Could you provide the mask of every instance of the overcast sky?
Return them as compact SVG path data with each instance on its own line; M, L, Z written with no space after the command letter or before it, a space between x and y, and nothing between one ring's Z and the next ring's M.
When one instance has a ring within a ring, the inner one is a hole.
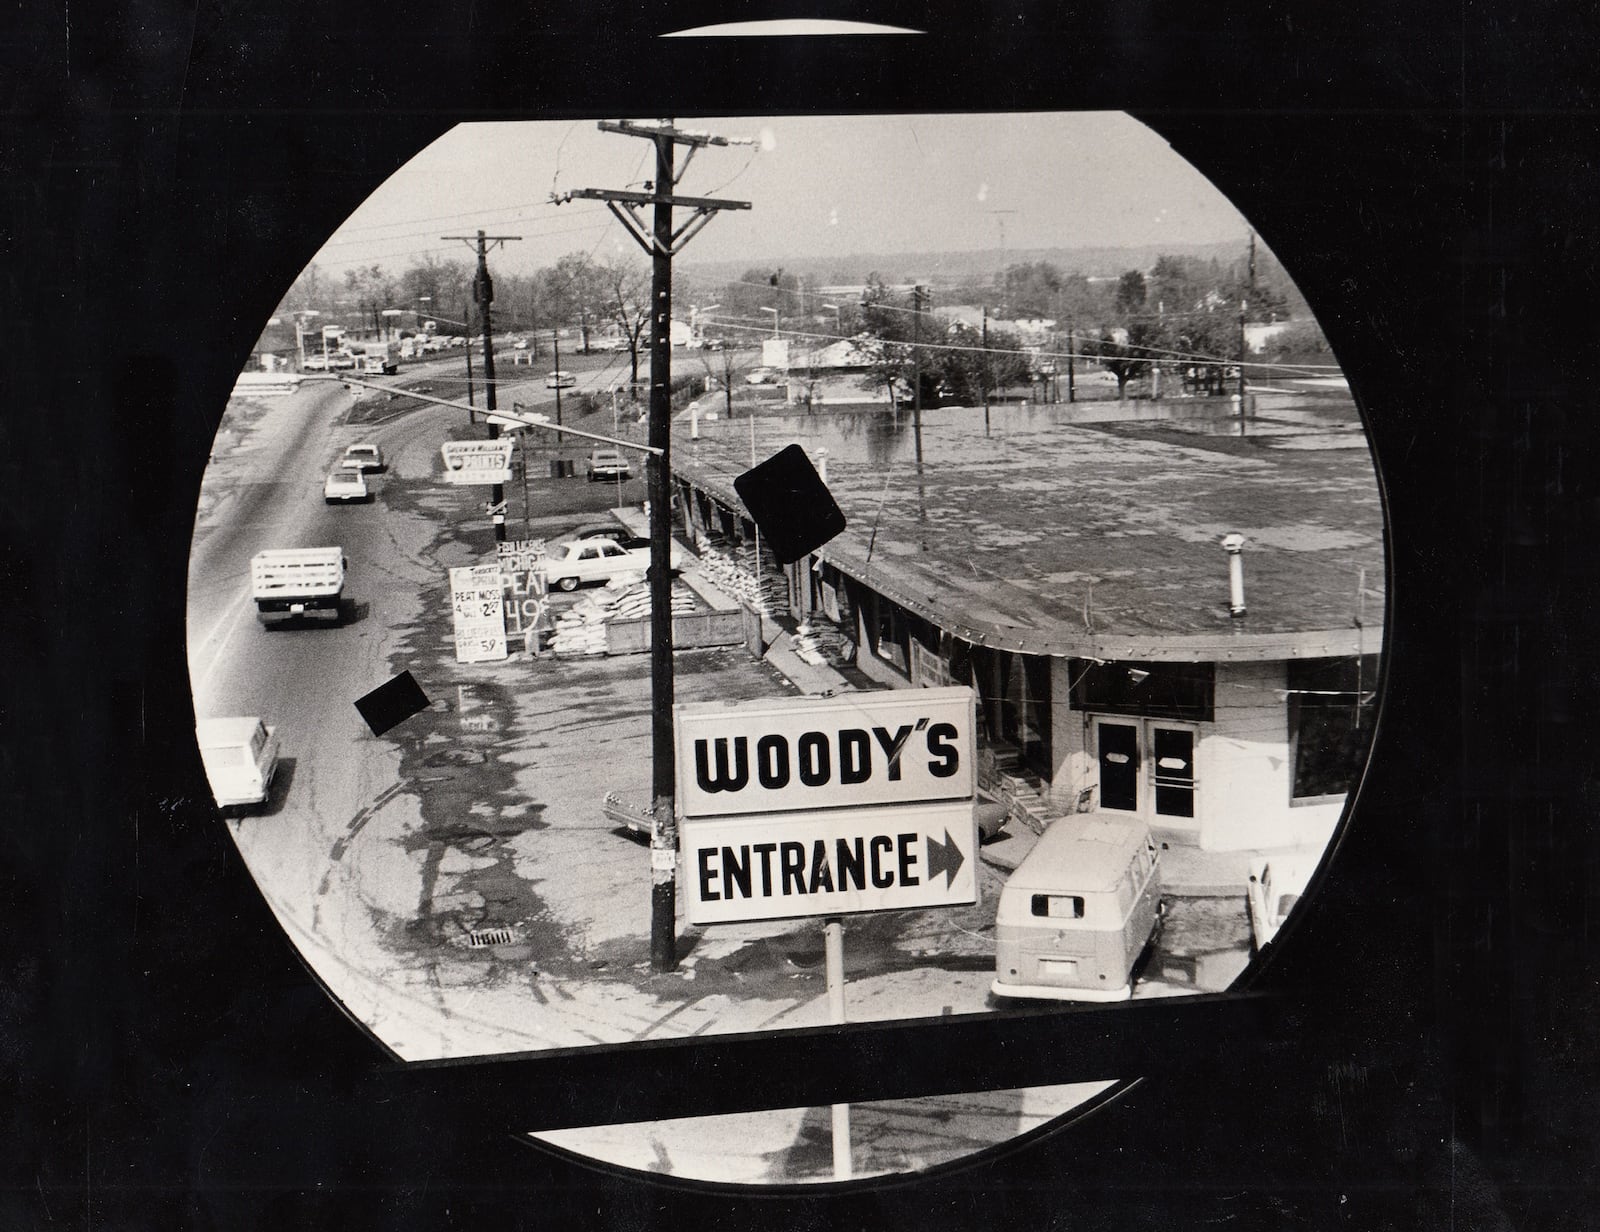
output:
M1248 225L1221 194L1150 129L1121 113L1051 113L1047 114L677 118L678 125L756 144L700 150L678 183L678 194L749 201L750 211L722 211L684 248L683 263L729 260L781 264L784 259L858 253L1244 242ZM495 251L493 268L518 273L549 265L568 252L643 255L600 201L550 204L549 194L583 187L641 189L654 170L651 142L601 131L590 121L467 123L447 133L397 171L335 233L315 260L326 273L339 277L350 265L375 263L396 274L422 255L469 259L468 246L439 237L477 230L524 237Z

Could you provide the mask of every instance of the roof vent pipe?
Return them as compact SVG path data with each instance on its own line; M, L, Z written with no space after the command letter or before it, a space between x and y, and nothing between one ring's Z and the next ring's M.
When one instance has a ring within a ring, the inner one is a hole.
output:
M1242 559L1242 551L1245 540L1241 535L1234 533L1225 536L1220 543L1228 556L1230 593L1229 612L1231 617L1238 618L1244 616L1246 612L1244 593Z

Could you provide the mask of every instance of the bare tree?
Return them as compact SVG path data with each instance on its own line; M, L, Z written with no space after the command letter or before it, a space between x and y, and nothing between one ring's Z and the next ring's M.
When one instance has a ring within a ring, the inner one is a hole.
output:
M549 315L553 320L570 323L575 320L579 323L582 351L589 354L592 324L603 316L603 309L607 296L606 278L602 269L587 253L567 253L555 265L544 272L543 277L549 299Z
M736 371L735 354L731 349L725 347L719 350L701 350L699 357L707 375L708 383L720 384L724 398L726 418L733 419L733 402L732 397L733 379Z
M606 289L606 309L628 347L631 367L631 380L636 386L639 378L639 348L641 336L649 318L649 297L650 279L646 268L637 261L618 260L600 265L599 270Z

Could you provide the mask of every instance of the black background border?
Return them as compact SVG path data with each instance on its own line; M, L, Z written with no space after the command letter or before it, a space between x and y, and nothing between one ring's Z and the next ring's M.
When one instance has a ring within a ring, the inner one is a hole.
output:
M381 1227L846 1227L1435 1226L1582 1227L1595 1200L1596 847L1592 807L1596 475L1596 115L1586 95L1596 31L1563 8L1345 5L1314 18L1277 6L1111 6L708 8L386 5L380 14L283 3L176 10L136 4L87 16L27 8L4 48L5 398L0 456L6 679L0 722L0 888L9 926L0 953L0 1208L9 1226L311 1228L346 1219ZM675 114L1124 108L1156 128L1245 212L1312 301L1363 402L1384 487L1390 527L1390 654L1376 750L1327 889L1249 993L1100 1012L898 1025L405 1070L388 1067L304 973L212 818L193 747L182 638L185 559L206 444L257 329L322 237L391 170L450 124L467 119L655 114L669 103ZM1051 1135L915 1182L757 1195L610 1175L531 1150L506 1133L533 1106L546 1125L1138 1074L1148 1077L1113 1109ZM654 33L720 18L832 14L933 30L920 39L656 40Z

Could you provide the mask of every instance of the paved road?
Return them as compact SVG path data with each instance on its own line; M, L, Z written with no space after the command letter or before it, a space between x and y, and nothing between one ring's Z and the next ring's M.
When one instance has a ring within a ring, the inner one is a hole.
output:
M458 429L440 414L418 410L373 428L342 423L352 396L330 383L259 408L236 407L205 486L190 592L191 662L199 715L258 714L279 725L286 768L268 812L234 822L240 850L288 933L332 990L399 1055L419 1058L826 1023L819 932L790 924L685 932L680 974L648 976L647 854L633 839L613 833L598 811L606 791L647 797L649 679L644 656L463 666L455 663L439 597L448 567L479 560L492 548L474 489L452 489L435 480L437 443ZM863 921L850 931L851 1015L860 1019L984 1009L986 946L982 908ZM346 626L263 629L246 595L249 556L261 547L334 544L345 548L355 616ZM771 696L787 687L770 669L733 650L679 655L679 700ZM353 439L378 440L391 463L373 505L328 508L321 502L321 476ZM380 739L365 730L352 702L403 668L412 671L436 706ZM612 485L535 484L534 522L560 517L550 505L596 509L615 497ZM514 943L478 947L475 935L511 930ZM638 479L624 486L624 500L642 496Z

